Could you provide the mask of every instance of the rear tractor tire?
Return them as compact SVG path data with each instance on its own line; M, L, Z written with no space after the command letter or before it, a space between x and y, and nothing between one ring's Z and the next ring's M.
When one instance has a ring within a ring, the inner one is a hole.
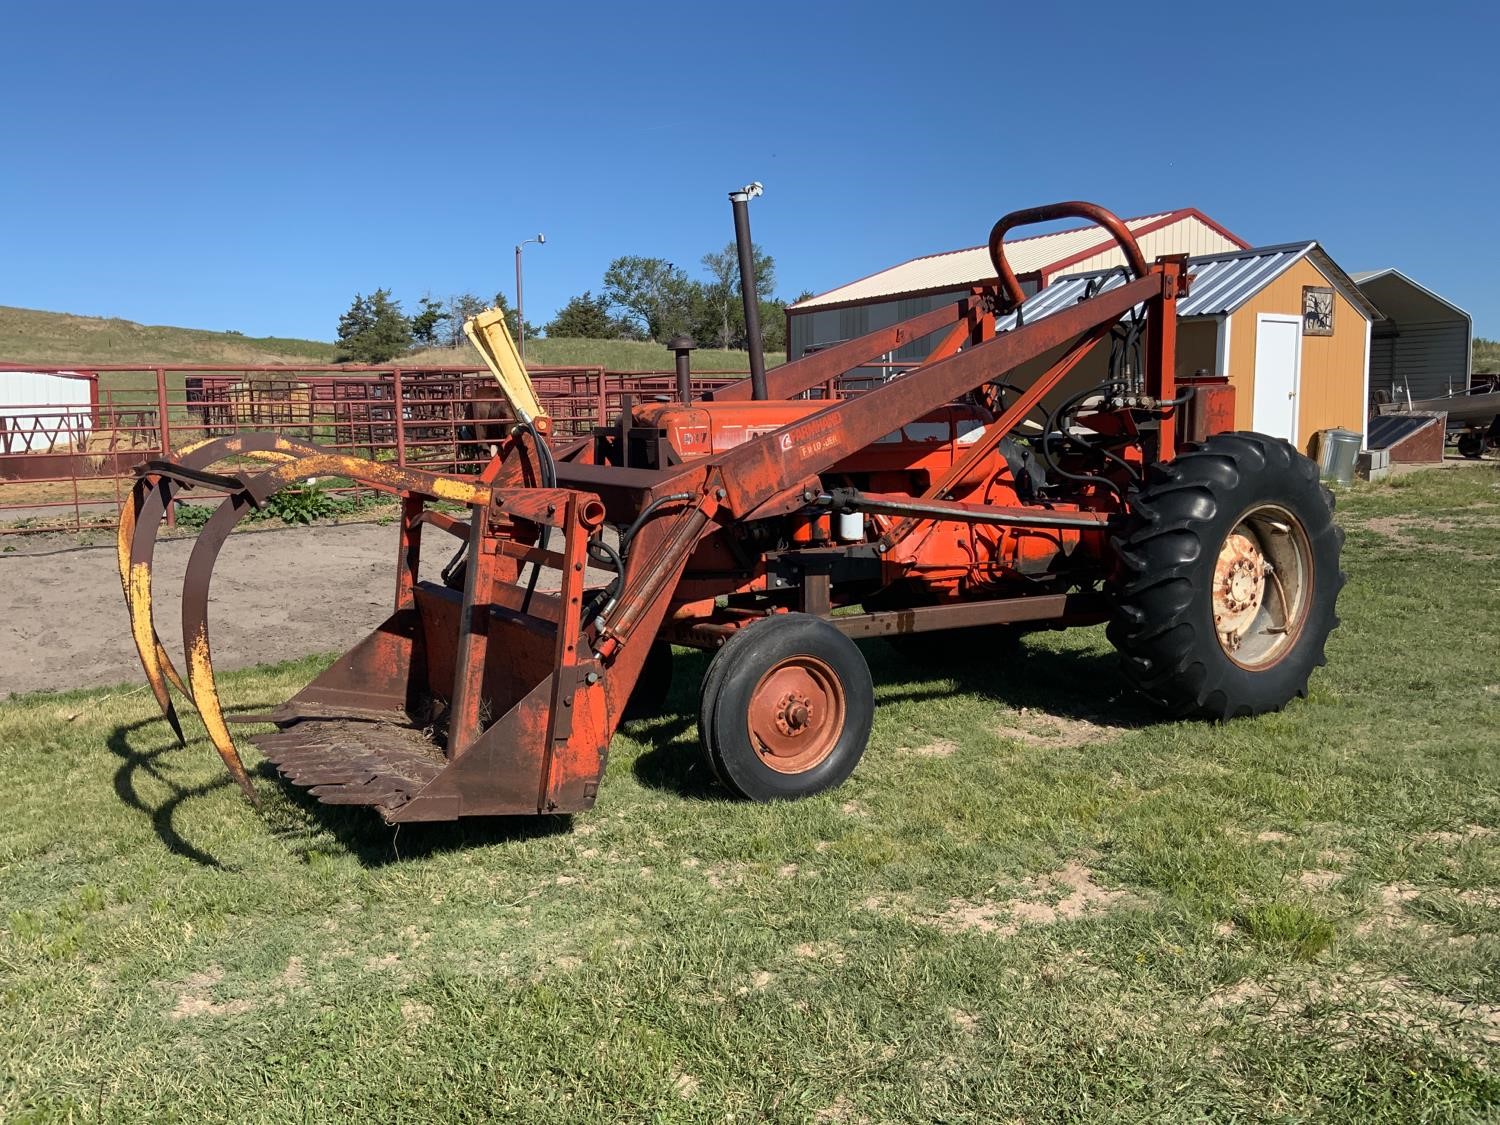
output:
M1225 433L1185 450L1173 461L1150 466L1145 484L1133 498L1126 527L1112 541L1120 564L1112 589L1114 611L1107 635L1121 654L1125 677L1143 694L1173 714L1221 720L1279 710L1295 697L1305 697L1311 671L1325 663L1324 645L1336 624L1336 599L1345 579L1339 566L1343 532L1333 521L1334 496L1319 482L1317 467L1285 441L1254 433Z
M706 758L721 783L741 797L761 801L804 797L834 787L846 780L861 759L869 737L874 711L873 685L867 664L855 643L824 621L805 614L793 613L770 616L734 634L715 655L704 678L698 729Z

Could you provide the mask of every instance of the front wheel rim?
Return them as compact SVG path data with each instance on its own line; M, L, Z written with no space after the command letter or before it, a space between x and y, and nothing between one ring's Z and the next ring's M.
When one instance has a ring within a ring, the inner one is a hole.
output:
M1298 518L1280 505L1266 504L1252 507L1240 517L1222 543L1214 567L1211 601L1215 636L1228 659L1244 668L1260 672L1280 662L1293 648L1308 614L1313 592L1313 558L1306 529Z
M774 664L760 679L752 693L747 718L752 744L761 762L775 772L786 774L806 773L828 759L838 742L844 727L847 708L842 682L825 661L809 655L796 655Z

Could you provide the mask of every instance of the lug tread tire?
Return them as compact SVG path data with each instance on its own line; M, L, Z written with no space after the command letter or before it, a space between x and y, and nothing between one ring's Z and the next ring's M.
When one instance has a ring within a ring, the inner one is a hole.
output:
M1215 434L1199 445L1186 447L1173 462L1150 466L1123 529L1112 539L1119 570L1110 587L1115 607L1106 633L1120 654L1124 676L1138 691L1172 714L1221 720L1281 709L1293 697L1305 697L1311 670L1326 663L1324 648L1328 634L1336 627L1335 600L1346 578L1338 567L1344 532L1332 520L1334 496L1319 480L1317 467L1287 442L1254 432ZM1212 579L1220 545L1242 513L1258 502L1283 505L1303 525L1312 559L1312 589L1304 623L1291 647L1279 661L1262 669L1247 669L1230 660L1212 629Z

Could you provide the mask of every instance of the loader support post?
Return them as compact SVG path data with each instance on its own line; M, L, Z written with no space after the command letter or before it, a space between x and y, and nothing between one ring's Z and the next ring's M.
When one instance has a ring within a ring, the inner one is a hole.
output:
M1175 354L1177 327L1176 301L1185 268L1185 260L1179 258L1162 262L1164 284L1161 296L1149 302L1146 370L1148 379L1147 394L1164 404L1176 399ZM1157 459L1165 461L1176 455L1176 410L1164 414L1159 422Z
M394 608L398 611L414 605L414 590L419 574L421 523L424 502L419 495L405 494L402 499L401 529L397 565L397 578Z
M459 758L480 734L484 672L488 647L490 594L497 556L489 539L489 510L487 504L477 502L474 506L470 526L468 563L459 626L457 657L449 723L448 754L450 760Z
M562 564L561 602L554 656L548 737L544 745L537 806L541 811L558 808L558 779L554 777L554 764L558 743L567 743L573 734L574 704L578 685L579 643L582 627L582 596L585 588L587 547L590 532L579 520L578 493L569 497L564 513L564 538Z

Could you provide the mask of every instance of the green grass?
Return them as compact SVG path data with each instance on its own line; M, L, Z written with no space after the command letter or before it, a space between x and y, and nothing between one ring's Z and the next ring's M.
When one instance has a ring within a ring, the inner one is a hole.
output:
M886 644L867 644L880 702L868 757L843 789L796 804L759 806L724 800L696 759L694 715L702 657L681 653L669 711L616 737L598 809L573 818L387 830L368 814L317 807L260 771L261 811L239 799L194 722L178 749L143 689L29 697L0 706L6 806L0 821L0 1060L0 1116L11 1120L800 1121L1480 1121L1500 1116L1500 720L1500 607L1492 565L1500 553L1500 472L1486 468L1409 476L1345 493L1339 513L1349 532L1341 625L1309 698L1280 714L1218 726L1160 721L1123 695L1100 629L1033 636L1013 665L957 660L905 665ZM225 677L225 695L236 708L277 703L326 663L314 659Z
M162 326L148 326L117 318L86 317L69 314L0 306L0 360L42 365L147 363L152 364L234 364L329 363L334 361L335 347L332 343L275 337L253 338L232 333Z

